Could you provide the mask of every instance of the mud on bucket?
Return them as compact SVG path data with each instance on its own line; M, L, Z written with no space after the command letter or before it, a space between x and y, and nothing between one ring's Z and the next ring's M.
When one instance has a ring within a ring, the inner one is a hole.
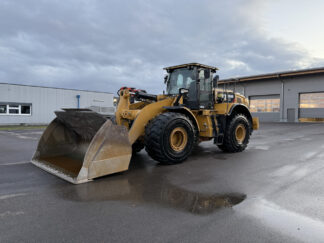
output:
M126 127L112 124L110 120L99 114L90 110L84 109L64 109L64 111L55 112L57 117L53 120L44 132L40 140L36 151L32 159L33 164L55 175L72 183L77 184L86 182L94 178L127 170L131 159L132 149L128 137L128 132Z

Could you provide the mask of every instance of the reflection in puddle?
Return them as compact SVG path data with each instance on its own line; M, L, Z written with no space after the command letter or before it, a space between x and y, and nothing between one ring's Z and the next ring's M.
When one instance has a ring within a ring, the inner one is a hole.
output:
M171 187L162 188L160 200L164 203L173 207L185 210L195 214L207 214L212 212L216 209L224 207L231 207L241 202L245 199L245 195L240 194L236 194L212 195L205 195L198 193L183 190L179 188Z
M179 186L174 185L169 182L164 174L169 169L164 169L155 165L143 169L143 163L139 163L136 167L131 169L134 173L127 173L114 175L99 179L89 183L79 185L75 185L67 187L62 196L67 199L84 202L95 201L108 201L112 200L121 201L128 201L134 204L147 203L157 204L166 207L170 207L196 214L207 214L211 213L217 209L225 207L231 207L243 201L247 196L240 193L218 194L209 194L201 193L185 189Z
M222 194L216 194L212 195L204 194L187 190L168 183L150 184L132 184L126 179L120 179L112 181L106 181L113 178L106 178L105 181L95 181L91 183L74 186L72 186L64 193L64 197L71 200L82 201L94 201L125 200L130 201L133 203L146 202L159 204L163 206L170 206L174 208L181 209L196 214L207 214L212 212L216 209L226 207L231 207L243 201L247 197L243 194L238 193Z

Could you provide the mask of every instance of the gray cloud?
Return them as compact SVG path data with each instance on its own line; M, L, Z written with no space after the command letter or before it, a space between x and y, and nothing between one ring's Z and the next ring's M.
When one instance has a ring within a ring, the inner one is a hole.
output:
M119 87L126 85L144 88L151 92L160 92L163 88L163 66L190 62L199 62L217 66L221 69L219 73L222 78L299 68L322 64L323 60L314 59L302 48L293 43L288 43L279 39L270 39L263 33L260 14L265 5L255 0L235 0L227 1L203 0L199 1L189 0L173 1L169 0L157 1L142 0L122 1L112 0L108 1L92 0L75 1L71 0L62 1L28 0L24 1L2 0L0 4L0 82L5 82L107 91L116 92Z

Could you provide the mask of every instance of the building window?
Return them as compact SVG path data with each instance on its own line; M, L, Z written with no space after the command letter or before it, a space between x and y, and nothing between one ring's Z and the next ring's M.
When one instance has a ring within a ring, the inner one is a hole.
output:
M251 96L250 99L250 108L251 112L279 112L280 110L280 96L278 95L270 95L268 96Z
M0 114L7 114L7 105L0 105Z
M31 112L31 106L29 105L21 105L21 114L29 114L30 116Z
M9 105L8 110L9 110L9 114L19 114L19 105Z
M318 93L301 93L300 96L300 101L299 108L324 108L324 92L320 92Z
M31 115L31 104L16 104L0 103L0 115Z

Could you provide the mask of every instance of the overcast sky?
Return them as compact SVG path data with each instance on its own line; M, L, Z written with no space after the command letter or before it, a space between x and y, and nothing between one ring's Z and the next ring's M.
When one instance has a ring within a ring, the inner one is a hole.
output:
M144 89L153 93L161 93L163 88L163 67L190 62L198 62L219 67L220 78L226 78L295 69L324 66L324 34L323 30L324 16L322 12L324 8L324 1L320 0L305 1L301 0L227 0L108 0L55 0L0 0L0 82L27 84L104 91L115 93L119 87L126 85Z

